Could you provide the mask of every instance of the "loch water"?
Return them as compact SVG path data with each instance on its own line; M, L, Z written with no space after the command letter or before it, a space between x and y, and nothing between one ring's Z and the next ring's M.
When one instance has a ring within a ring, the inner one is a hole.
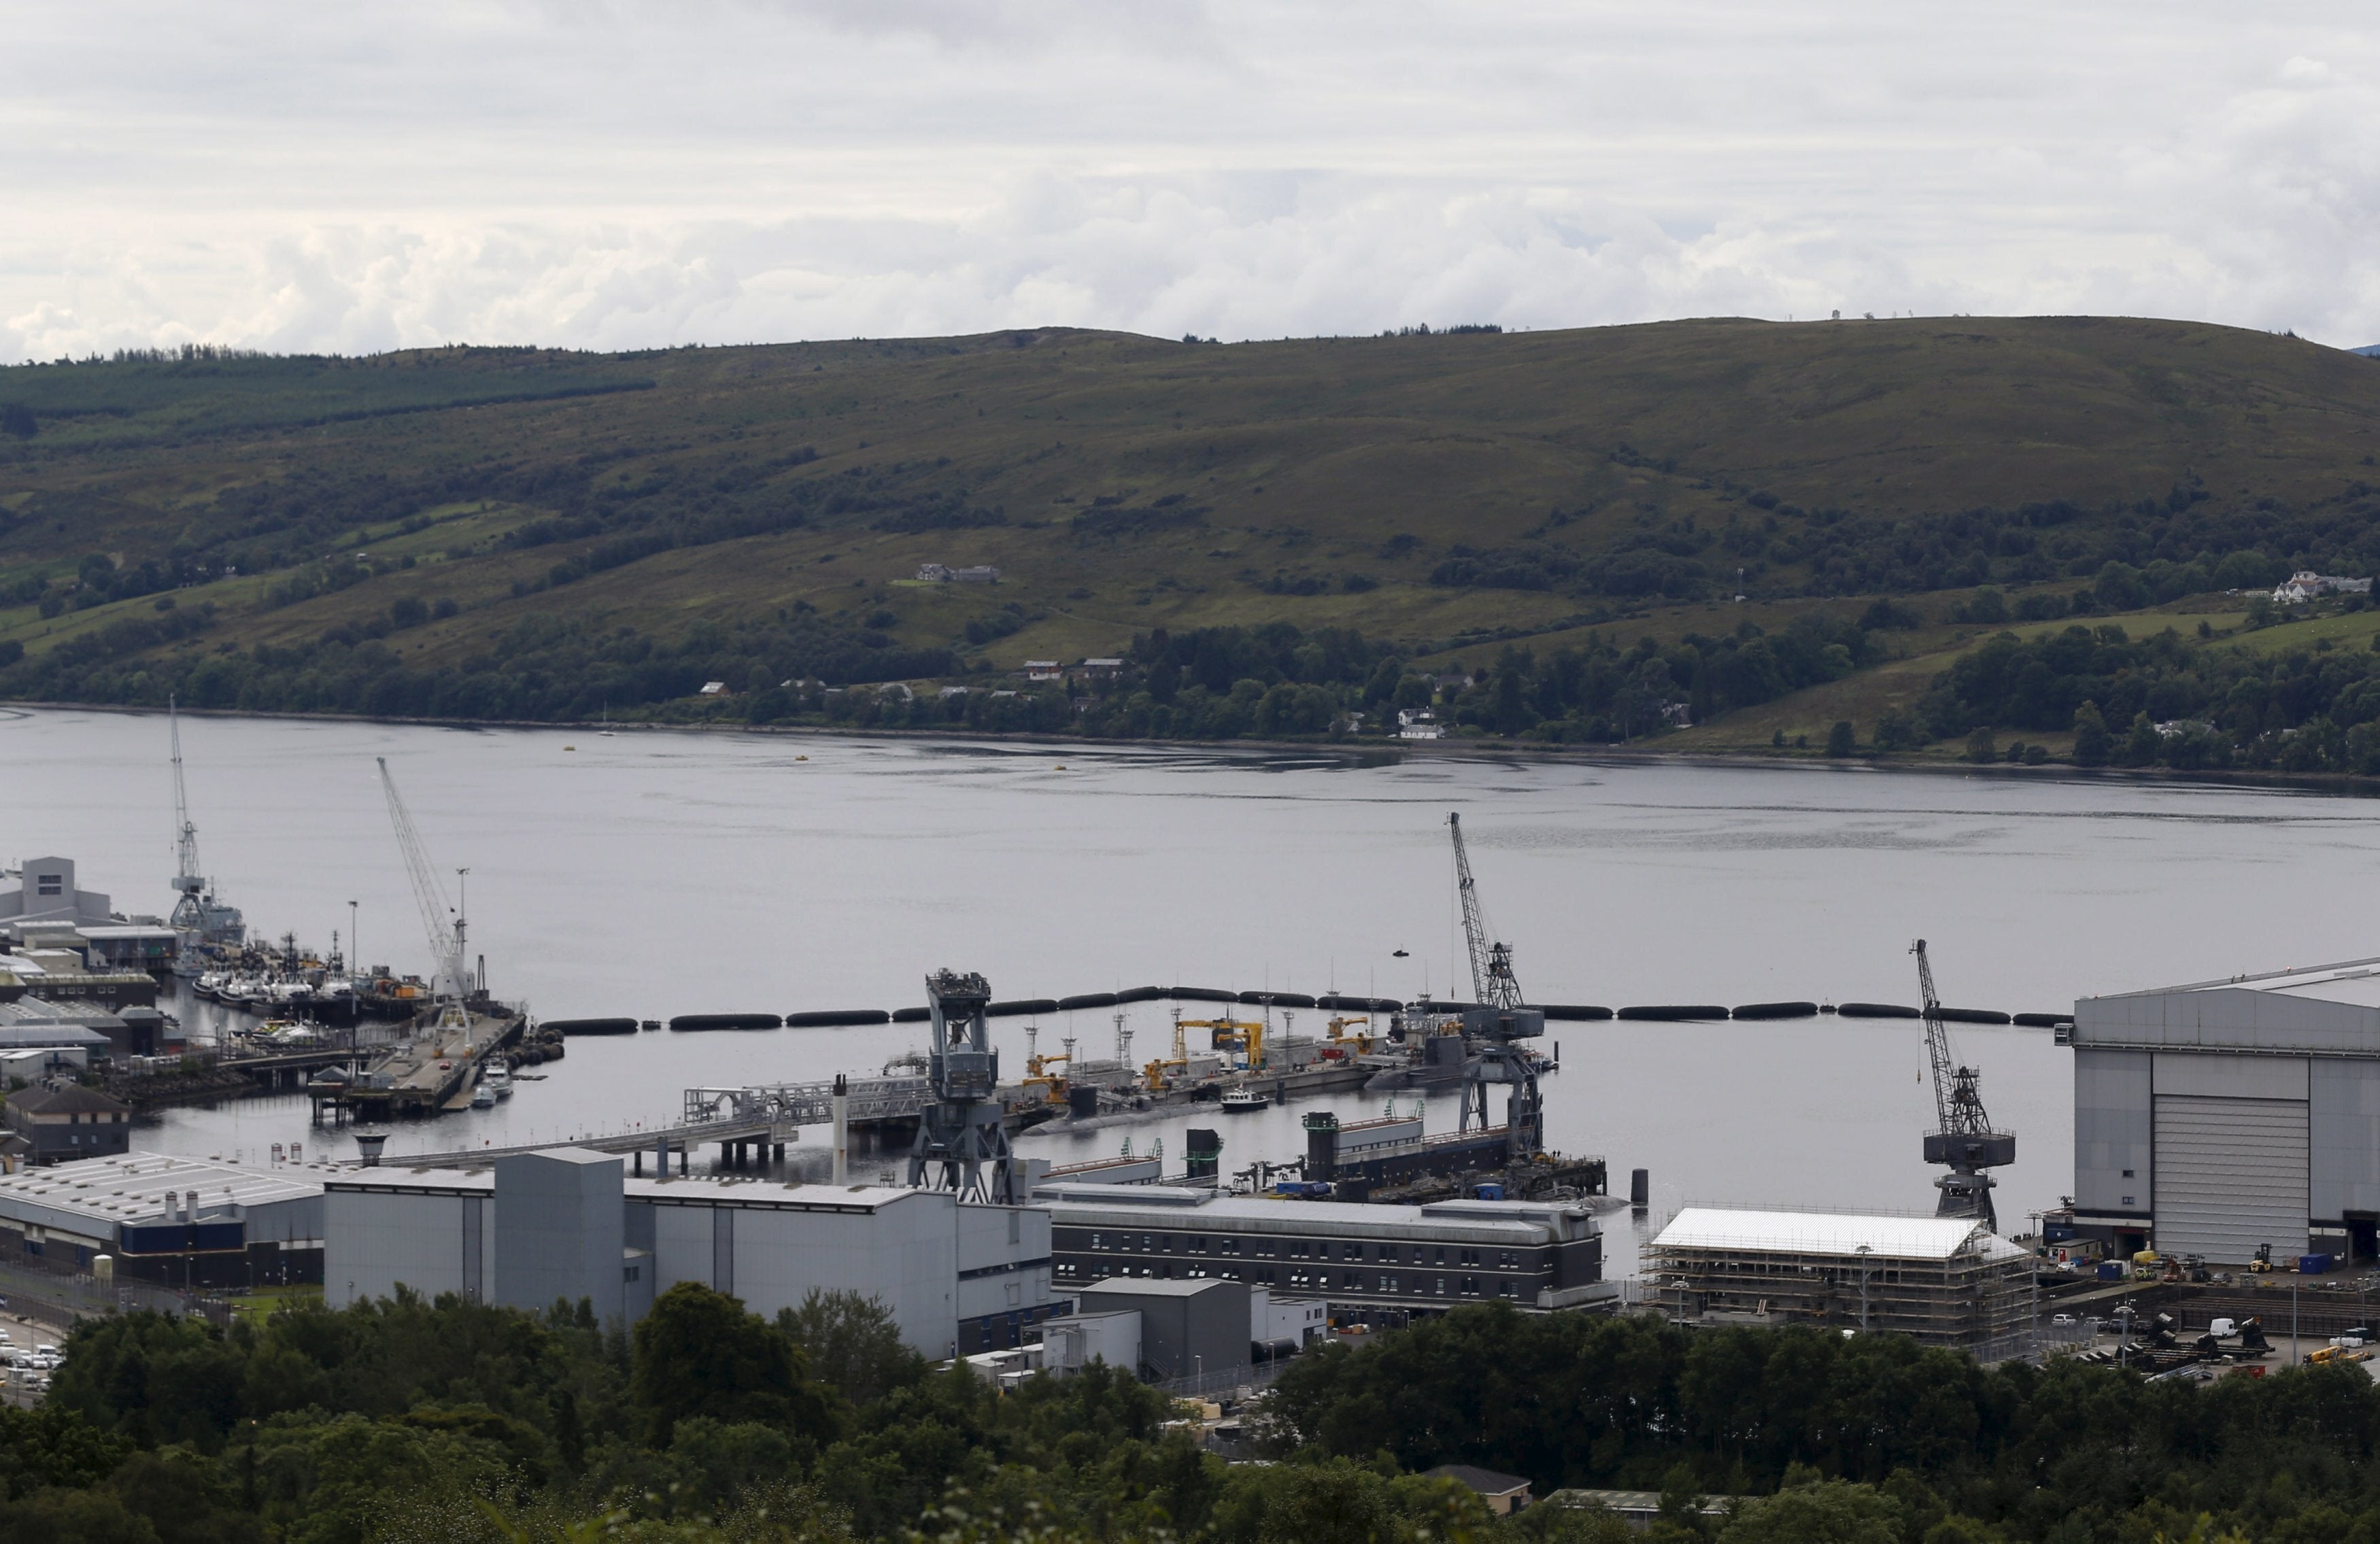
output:
M2015 767L1948 771L976 742L638 730L492 729L185 716L181 733L204 867L254 930L324 945L357 918L364 960L427 972L428 945L385 810L374 759L385 757L450 888L466 867L471 942L496 991L547 1017L899 1006L922 1002L921 975L941 965L984 972L999 997L1053 997L1155 983L1395 995L1469 996L1445 817L1459 810L1487 914L1531 1000L1606 1004L1917 999L1911 940L1926 937L1946 1003L2009 1011L2067 1011L2076 997L2380 954L2370 906L2380 803L2325 790L2208 784ZM1552 1145L1652 1172L1652 1223L1690 1201L1927 1210L1935 1197L1918 1146L1933 1108L1917 1024L1827 1017L1787 1022L1561 1023L1546 1105ZM686 1088L868 1073L920 1040L917 1025L583 1039L500 1107L397 1127L389 1156L674 1124ZM0 714L0 860L63 854L123 912L166 912L174 867L171 784L163 716L66 711ZM1987 1109L2020 1142L1998 1194L2003 1222L2055 1202L2071 1185L2071 1061L2046 1030L1953 1027L1957 1056L1981 1068ZM1352 1093L1249 1115L1200 1114L1023 1137L1022 1150L1066 1162L1163 1142L1171 1169L1192 1124L1223 1130L1226 1169L1297 1156L1305 1109L1377 1113L1383 1099ZM310 1125L305 1099L279 1096L146 1117L137 1145L262 1163L274 1144L303 1144L308 1158L352 1156L348 1134ZM1043 1017L1041 1050L1073 1034L1086 1057L1113 1052L1111 1010ZM1131 1009L1135 1061L1160 1052L1170 1015L1162 1002ZM1024 1020L995 1025L1009 1076L1022 1071ZM821 1131L790 1149L796 1173L825 1163ZM1433 1097L1430 1128L1452 1125L1454 1099ZM201 1028L223 1011L184 1003ZM863 1153L862 1173L899 1161Z

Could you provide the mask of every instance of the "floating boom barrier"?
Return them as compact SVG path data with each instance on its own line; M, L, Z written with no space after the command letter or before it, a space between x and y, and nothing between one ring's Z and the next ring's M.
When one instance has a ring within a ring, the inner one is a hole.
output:
M1234 991L1183 986L1148 986L1114 991L994 1002L985 1007L987 1017L1011 1017L1110 1009L1155 1001L1383 1015L1418 1009L1451 1015L1475 1010L1480 1004L1459 1002L1406 1003L1398 999L1330 993L1313 995L1266 990ZM1803 1000L1741 1004L1639 1004L1618 1007L1561 1003L1529 1004L1551 1022L1636 1021L1640 1022L1784 1021L1829 1015L1852 1019L1919 1019L1922 1011L1905 1004L1855 1002L1829 1005ZM922 1005L887 1011L879 1009L806 1010L788 1014L696 1014L669 1018L666 1027L676 1032L862 1027L926 1022L931 1015ZM1944 1007L1940 1016L1952 1023L2054 1029L2071 1023L2071 1013L2008 1013L1996 1010ZM567 1036L633 1034L640 1021L624 1016L545 1021L547 1026ZM643 1028L659 1027L657 1021L646 1020Z

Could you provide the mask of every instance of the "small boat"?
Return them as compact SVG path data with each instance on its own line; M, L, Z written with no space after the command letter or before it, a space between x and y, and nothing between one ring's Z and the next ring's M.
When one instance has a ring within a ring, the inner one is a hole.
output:
M614 734L608 726L608 702L603 706L601 722L599 730L599 737L613 737Z
M487 1082L483 1081L475 1088L470 1102L471 1109L492 1109L497 1101L497 1095Z
M494 1100L509 1098L514 1091L510 1069L503 1061L493 1061L487 1066L480 1086L481 1092L492 1092Z
M1242 1113L1260 1111L1268 1107L1269 1101L1263 1093L1244 1085L1230 1089L1223 1094L1220 1101L1220 1109L1226 1113Z

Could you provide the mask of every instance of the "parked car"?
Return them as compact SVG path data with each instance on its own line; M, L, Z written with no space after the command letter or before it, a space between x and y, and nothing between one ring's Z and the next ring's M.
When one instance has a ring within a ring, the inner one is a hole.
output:
M2071 1314L2058 1313L2052 1316L2051 1321L2052 1327L2068 1328L2074 1327L2077 1323L2076 1318Z

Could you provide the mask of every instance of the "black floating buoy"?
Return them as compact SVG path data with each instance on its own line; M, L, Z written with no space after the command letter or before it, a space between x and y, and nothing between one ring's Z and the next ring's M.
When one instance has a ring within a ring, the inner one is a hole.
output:
M675 1032L773 1029L779 1027L782 1021L778 1015L771 1014L709 1014L679 1015L671 1019L667 1027Z
M1317 1000L1309 995L1285 991L1251 991L1238 992L1235 999L1241 1003L1254 1005L1270 1004L1293 1009L1316 1007Z
M1147 986L1117 991L1113 996L1117 1004L1123 1005L1166 999L1170 994L1169 989L1156 986Z
M1866 1018L1918 1018L1922 1016L1919 1009L1904 1005L1864 1003L1844 1003L1836 1010L1841 1016Z
M784 1027L812 1027L883 1025L892 1021L892 1015L883 1010L826 1010L801 1012L783 1015Z
M1815 1016L1820 1010L1814 1002L1779 1002L1740 1005L1733 1009L1732 1017L1737 1020L1773 1020Z
M2071 1022L2072 1014L2032 1013L2019 1013L2012 1015L2012 1023L2017 1026L2030 1027L2055 1027L2058 1025Z
M541 1027L566 1036L631 1034L638 1032L638 1020L627 1017L610 1018L551 1019L542 1021Z
M1612 1009L1604 1006L1548 1003L1536 1005L1548 1020L1591 1021L1609 1020L1614 1016Z
M1116 1006L1119 1001L1119 994L1112 992L1094 992L1069 996L1057 1000L1058 1010L1067 1012L1094 1008Z
M1059 1007L1057 1001L1050 999L1026 999L989 1003L983 1011L987 1017L1018 1016L1057 1012Z
M930 1019L930 1008L924 1006L897 1008L891 1014L891 1022L899 1023L922 1022Z
M1725 1021L1730 1015L1728 1008L1717 1005L1637 1005L1618 1009L1617 1017L1623 1020L1683 1021Z
M1992 1010L1968 1009L1944 1007L1937 1009L1942 1019L1949 1022L1991 1025L2009 1025L2012 1016L2007 1013Z
M646 1019L641 1021L640 1029L647 1031L659 1031L662 1027L662 1021L655 1019Z
M1237 996L1234 992L1220 990L1176 986L1169 990L1167 995L1177 1001L1222 1003L1227 1003L1237 1002Z

